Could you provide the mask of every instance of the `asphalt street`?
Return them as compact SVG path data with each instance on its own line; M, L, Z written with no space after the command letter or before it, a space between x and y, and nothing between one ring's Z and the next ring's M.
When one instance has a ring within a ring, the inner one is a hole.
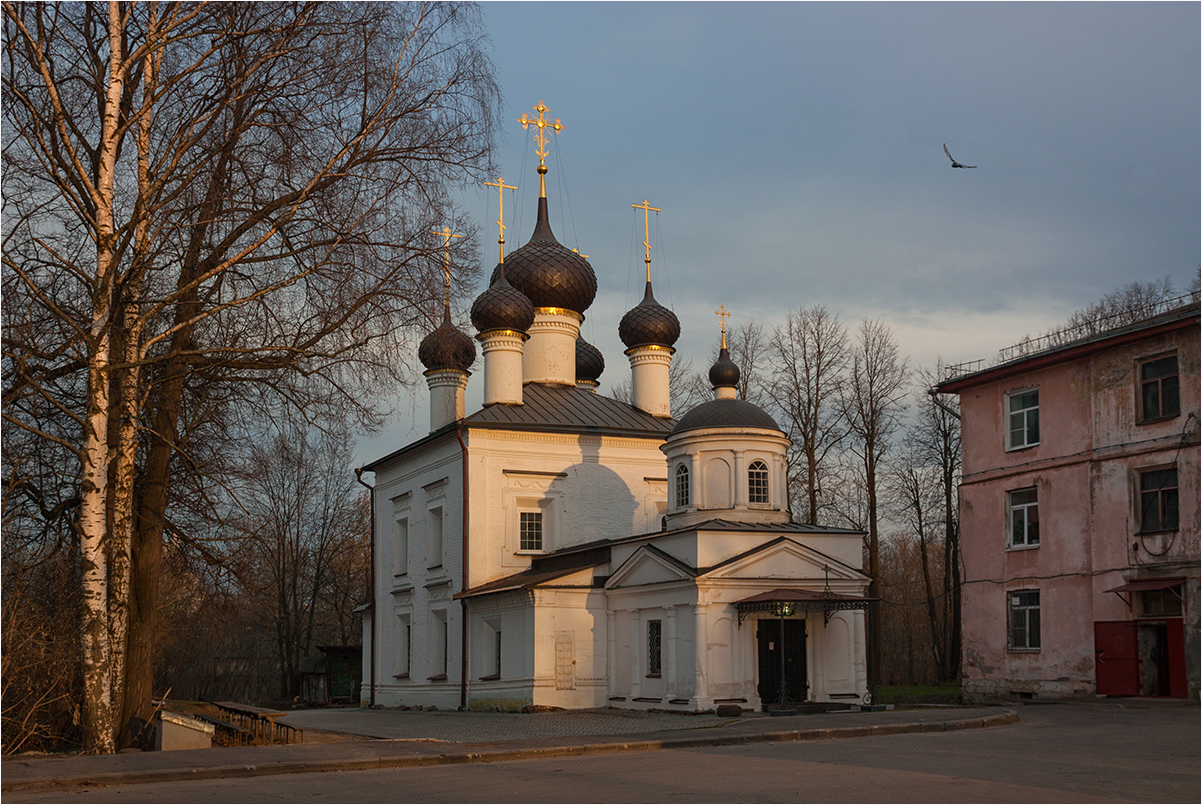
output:
M1202 797L1198 706L1144 706L1103 702L1021 706L1021 723L986 729L745 746L695 748L483 764L95 787L7 793L5 802L799 802L1196 802Z

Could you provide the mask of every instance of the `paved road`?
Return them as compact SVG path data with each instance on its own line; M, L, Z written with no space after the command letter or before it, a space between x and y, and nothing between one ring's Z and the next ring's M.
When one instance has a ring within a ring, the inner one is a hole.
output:
M1198 707L1146 708L1104 703L1021 706L1022 723L992 729L738 747L717 747L490 764L296 775L6 794L5 802L373 802L390 801L413 802L815 802L1197 802L1202 798Z

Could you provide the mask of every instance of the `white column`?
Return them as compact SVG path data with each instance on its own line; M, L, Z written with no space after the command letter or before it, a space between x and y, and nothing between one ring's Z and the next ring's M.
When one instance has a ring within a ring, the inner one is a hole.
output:
M665 614L665 625L663 643L665 690L664 702L676 697L676 661L677 651L676 628L676 606L664 606Z
M641 684L643 663L642 662L643 642L640 624L640 614L638 610L630 610L631 643L631 666L630 673L631 677L630 694L631 699L641 696Z
M695 657L694 706L698 709L703 709L705 700L709 699L707 683L707 670L706 666L708 658L707 645L707 624L706 620L707 604L699 603L694 606L694 635Z
M606 618L607 626L607 697L613 697L617 695L616 682L617 656L616 627L616 615L613 611L609 611Z
M690 508L695 509L701 509L705 504L703 497L704 484L701 475L701 466L699 453L691 452L688 456L690 464Z
M523 356L523 381L575 386L575 352L582 316L576 312L560 308L536 308L534 321L529 330L529 340L525 346Z
M522 404L523 362L523 346L526 336L519 332L511 330L495 330L478 335L477 340L481 341L484 360L484 405L497 403L512 404Z
M645 345L632 348L626 351L630 361L632 373L632 403L636 408L658 417L671 417L670 404L669 371L674 350L670 347L654 345Z
M430 396L430 428L431 432L464 417L465 412L464 393L470 373L458 370L431 370L424 373L427 380Z
M747 508L749 497L748 479L745 464L745 450L734 450L734 485L733 508Z

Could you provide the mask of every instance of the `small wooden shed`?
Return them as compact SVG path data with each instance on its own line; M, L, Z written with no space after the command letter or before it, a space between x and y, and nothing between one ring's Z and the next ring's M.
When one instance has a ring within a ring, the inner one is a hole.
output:
M339 702L358 702L362 673L362 646L318 646L319 654L311 655L302 661L300 672L302 700L309 704L325 704Z

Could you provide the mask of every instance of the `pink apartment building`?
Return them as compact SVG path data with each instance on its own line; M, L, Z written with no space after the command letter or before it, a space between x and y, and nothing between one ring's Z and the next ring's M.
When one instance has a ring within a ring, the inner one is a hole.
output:
M1137 695L1199 698L1199 303L1195 300L1134 324L1049 347L944 381L936 391L960 395L962 419L963 472L960 490L963 569L963 687L966 698L1056 698L1087 695Z

